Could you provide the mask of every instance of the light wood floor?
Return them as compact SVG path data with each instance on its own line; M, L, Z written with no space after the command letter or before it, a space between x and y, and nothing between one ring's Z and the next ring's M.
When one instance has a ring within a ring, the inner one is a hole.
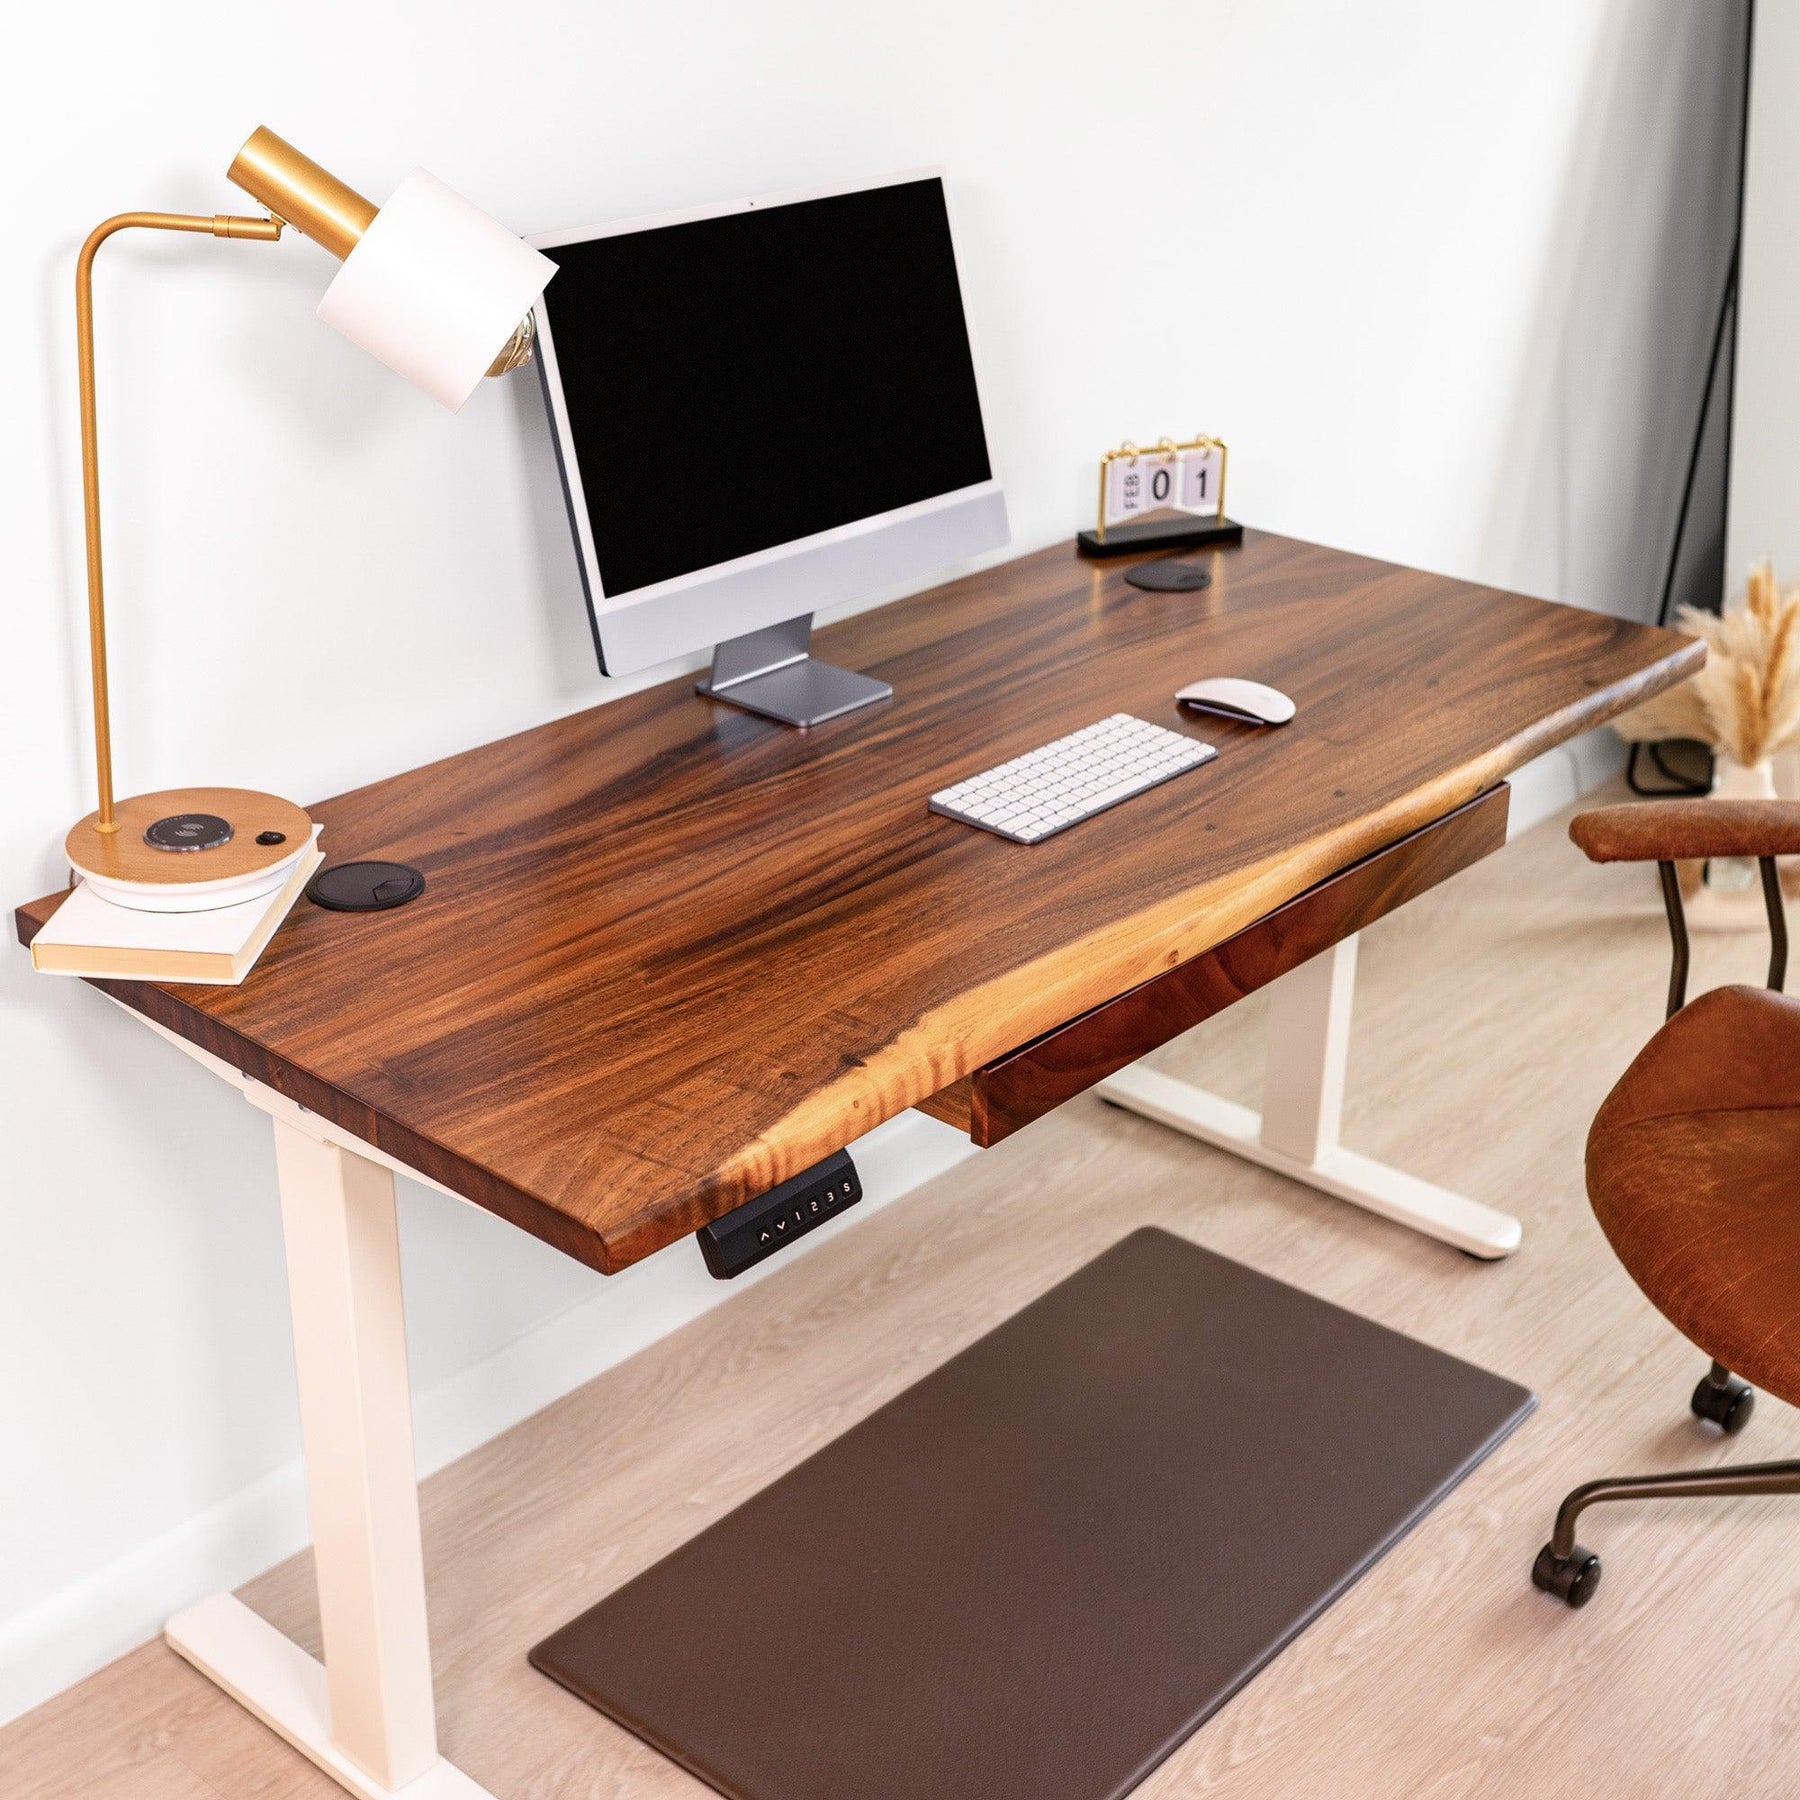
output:
M1685 1410L1704 1360L1657 1317L1613 1263L1581 1196L1581 1141L1596 1103L1659 1018L1667 953L1651 875L1583 864L1554 821L1366 935L1345 1130L1351 1144L1522 1215L1525 1246L1506 1264L1481 1265L1086 1098L878 1214L435 1477L424 1489L425 1532L444 1751L503 1800L699 1799L707 1790L528 1669L526 1648L1140 1223L1154 1222L1533 1386L1543 1403L1527 1426L1138 1790L1144 1800L1191 1796L1768 1796L1800 1792L1800 1501L1654 1503L1593 1514L1582 1535L1606 1560L1606 1582L1591 1608L1574 1614L1530 1589L1526 1572L1562 1491L1593 1473L1800 1455L1800 1418L1765 1396L1747 1433L1729 1448ZM10 1797L327 1800L339 1791L163 1648L152 1643L0 1733L0 1791ZM1248 1101L1259 1080L1261 1007L1254 1000L1164 1052L1162 1060ZM317 1650L304 1557L251 1584L249 1603ZM1761 976L1761 938L1697 942L1696 987ZM1254 1370L1220 1384L1219 1404L1257 1406Z

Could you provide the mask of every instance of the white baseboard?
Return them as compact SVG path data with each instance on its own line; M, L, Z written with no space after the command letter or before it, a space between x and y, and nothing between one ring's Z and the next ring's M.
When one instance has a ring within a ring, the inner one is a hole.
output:
M856 1211L808 1236L804 1246L728 1285L709 1278L696 1251L680 1244L606 1282L598 1292L538 1324L490 1356L414 1395L415 1439L421 1474L433 1472L824 1241L976 1152L965 1136L918 1113L907 1113L887 1122L852 1146L866 1195ZM302 1468L297 1456L245 1488L0 1624L0 1725L160 1633L165 1619L200 1595L238 1587L309 1542Z

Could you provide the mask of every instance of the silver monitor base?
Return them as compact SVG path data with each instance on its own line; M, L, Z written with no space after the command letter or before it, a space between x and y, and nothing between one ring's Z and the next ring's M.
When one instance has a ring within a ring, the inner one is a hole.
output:
M710 675L696 682L696 692L782 723L804 728L892 697L891 684L811 658L809 651L813 615L808 614L716 645Z

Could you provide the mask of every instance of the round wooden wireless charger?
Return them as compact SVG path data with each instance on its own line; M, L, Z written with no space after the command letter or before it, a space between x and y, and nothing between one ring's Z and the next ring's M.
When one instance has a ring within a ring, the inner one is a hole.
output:
M292 802L248 789L197 787L161 791L121 800L114 809L118 830L104 834L97 829L98 811L90 814L68 832L64 847L71 866L104 896L121 904L156 911L199 910L269 893L312 841L313 824L306 812Z

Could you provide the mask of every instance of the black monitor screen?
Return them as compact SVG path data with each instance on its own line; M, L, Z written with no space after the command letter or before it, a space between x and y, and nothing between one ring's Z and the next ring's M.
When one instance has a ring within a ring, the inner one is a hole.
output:
M612 597L989 480L991 474L942 184L931 178L544 248L560 268L541 304L546 310L603 591Z

